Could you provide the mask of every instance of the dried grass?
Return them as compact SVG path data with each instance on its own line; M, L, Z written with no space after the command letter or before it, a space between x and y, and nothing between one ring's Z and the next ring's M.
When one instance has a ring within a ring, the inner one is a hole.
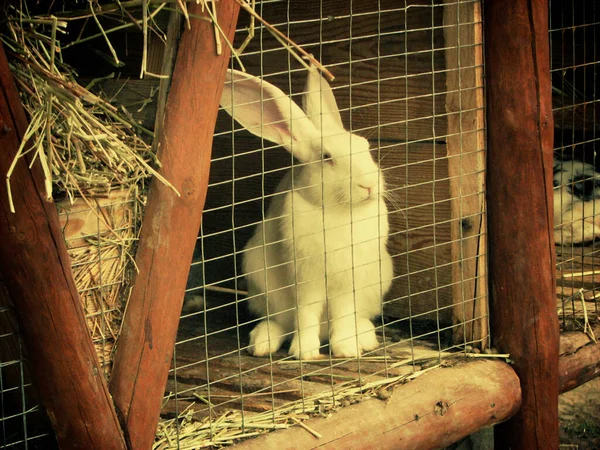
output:
M57 57L60 53L60 42L56 38L58 33L64 32L67 23L54 18L46 19L31 19L21 11L14 10L15 16L8 21L6 34L1 37L8 50L10 67L22 95L23 104L30 118L30 123L18 153L13 162L13 168L22 157L29 153L31 164L39 161L44 172L47 199L58 191L65 192L72 202L77 195L85 198L106 194L115 188L141 184L152 175L172 187L154 168L159 165L149 145L137 135L142 128L111 104L77 83L74 72ZM13 213L17 205L13 205L10 187L11 169L7 175L7 185Z
M23 157L27 155L29 165L41 164L45 179L45 193L48 199L66 197L56 203L71 263L74 278L97 354L106 376L110 373L113 349L119 334L130 271L134 268L133 253L139 227L143 197L142 193L151 175L172 187L156 170L159 165L149 143L140 136L145 134L150 141L153 134L139 126L124 109L118 108L78 83L74 71L62 62L60 37L66 32L68 21L51 17L30 17L24 9L8 8L9 17L2 39L9 58L9 64L30 122L12 167L26 162ZM5 175L12 211L20 207L13 204L10 194L11 170Z
M127 189L112 191L106 199L93 199L94 210L80 197L73 202L65 201L57 203L59 218L70 258L74 280L78 290L88 325L100 363L106 376L110 375L114 345L119 335L123 311L124 291L128 284L133 258L130 253L137 238L137 225L140 205L136 185Z

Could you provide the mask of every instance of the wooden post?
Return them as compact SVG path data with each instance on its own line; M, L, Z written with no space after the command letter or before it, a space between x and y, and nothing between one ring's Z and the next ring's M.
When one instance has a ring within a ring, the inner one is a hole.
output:
M355 405L344 407L327 418L311 419L305 424L322 436L318 439L300 427L273 432L261 437L245 441L235 446L235 450L254 450L291 448L329 450L352 448L376 448L380 450L392 450L401 449L422 450L445 447L484 427L499 423L511 417L519 408L521 397L518 377L510 366L502 362L489 360L456 365L456 367L436 369L405 384L396 386L388 400L369 399Z
M559 334L555 295L555 264L552 211L553 143L553 127L549 57L548 15L548 0L487 1L484 9L487 92L488 168L487 177L491 312L491 328L494 345L503 353L509 353L521 382L523 397L521 410L514 418L495 428L497 448L528 449L558 449L558 368Z
M181 39L167 105L165 122L159 147L159 157L162 163L161 174L177 188L181 197L159 182L153 182L151 186L136 258L136 263L139 270L123 321L122 334L117 345L110 385L115 403L126 425L131 448L144 450L151 447L154 438L171 361L186 283L207 191L213 133L226 70L230 55L228 45L222 44L222 55L217 55L215 45L215 28L208 20L191 19L191 29L185 29ZM240 7L235 1L221 1L216 3L218 22L228 39L232 40ZM208 15L201 4L190 4L190 17Z
M6 184L2 183L0 192L0 270L15 306L37 391L54 427L60 448L83 448L124 449L125 443L86 323L77 291L72 276L69 258L59 224L57 211L53 203L46 200L42 173L37 163L29 170L27 160L21 160L17 164L11 178L12 190L16 213L10 213ZM4 178L16 154L27 126L27 122L3 49L0 44L0 153L0 172Z
M483 78L483 44L481 2L470 0L445 0L443 17L446 66L446 109L448 113L447 148L452 217L451 230L453 268L452 272L453 294L453 340L455 344L468 343L483 349L488 345L488 309L486 261L487 244L485 202L485 130Z

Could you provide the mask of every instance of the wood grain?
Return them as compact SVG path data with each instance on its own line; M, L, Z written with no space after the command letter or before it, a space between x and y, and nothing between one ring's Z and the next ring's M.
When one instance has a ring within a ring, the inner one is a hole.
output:
M37 163L29 170L27 160L23 159L16 166L11 178L12 190L16 213L10 211L5 184L0 190L0 271L15 307L36 386L56 433L56 437L61 448L90 448L125 449L125 443L86 323L72 275L69 258L60 227L55 205L46 199L42 172ZM0 45L0 149L0 172L6 174L16 154L27 126L27 121L3 49Z
M562 349L567 349L570 351L561 354L559 361L559 391L561 394L577 387L599 376L600 376L600 344L591 341L588 335L581 332L572 332L567 335L561 335L560 343ZM600 333L600 327L595 327L595 333Z
M153 442L165 385L172 355L186 283L206 196L210 164L210 153L216 117L229 56L228 47L224 47L223 55L216 55L213 26L208 20L193 20L191 29L186 29L182 36L170 90L164 127L159 147L159 159L162 163L161 174L173 184L181 194L180 198L169 188L154 179L148 195L148 202L135 261L139 270L124 318L122 332L114 359L114 367L110 382L111 392L128 431L129 445L136 449L149 449ZM234 2L218 2L218 22L228 38L233 36L239 8ZM204 15L201 4L192 4L190 14Z
M234 448L242 450L273 448L335 449L346 448L410 449L414 450L438 448L443 448L484 427L499 423L515 414L520 405L520 390L518 378L510 366L498 361L478 361L429 372L403 385L396 386L390 398L385 401L372 399L343 408L326 418L308 420L305 424L323 436L318 439L299 427L273 432L261 437L240 443Z
M521 410L515 417L495 429L496 444L501 448L526 449L558 449L558 365L559 331L556 308L555 265L552 210L553 130L548 35L548 3L544 1L518 0L510 2L487 2L484 10L487 89L487 124L494 124L488 128L488 192L489 266L493 344L501 353L510 353L514 368L520 378L523 398Z
M458 2L454 0L444 0L444 32L446 51L446 108L448 124L447 146L449 158L448 171L450 182L452 213L451 237L452 241L452 260L458 262L453 267L453 325L453 339L455 344L468 343L483 349L488 346L489 333L488 329L487 266L487 247L485 201L485 130L483 76L483 46L481 6L479 2Z

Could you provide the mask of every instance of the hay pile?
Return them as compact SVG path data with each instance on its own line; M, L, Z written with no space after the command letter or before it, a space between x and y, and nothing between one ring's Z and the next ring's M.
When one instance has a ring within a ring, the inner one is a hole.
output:
M25 10L9 7L7 23L1 38L9 59L9 64L30 122L13 167L27 157L28 164L40 164L44 172L46 197L55 199L72 266L73 274L100 362L109 376L114 344L118 336L133 263L133 253L141 218L145 189L150 177L154 176L169 185L155 170L159 165L149 143L139 136L140 127L124 109L118 108L78 83L75 72L61 60L61 37L68 29L68 22L52 17L29 17ZM10 187L12 169L6 176L11 209L18 210L20 205L13 204ZM149 141L153 135L146 130Z

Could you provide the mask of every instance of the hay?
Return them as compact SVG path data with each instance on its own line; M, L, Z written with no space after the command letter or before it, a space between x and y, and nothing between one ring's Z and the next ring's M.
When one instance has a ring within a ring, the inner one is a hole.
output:
M136 186L126 189L112 191L106 199L93 199L94 209L90 209L89 205L81 197L72 203L66 200L57 204L60 221L71 262L73 275L81 300L88 325L100 363L107 377L110 373L114 346L119 334L122 318L123 292L130 278L128 271L131 269L133 258L130 253L137 236L137 225L140 207Z
M61 52L57 34L65 32L66 22L51 18L32 19L19 10L13 10L16 15L8 21L6 34L1 37L8 50L10 67L22 95L23 105L30 118L30 123L11 169L6 175L11 208L13 212L18 205L13 204L10 187L11 170L24 155L31 153L30 162L40 161L44 174L47 199L51 199L54 194L65 192L72 202L77 195L84 198L107 194L114 188L142 184L152 175L172 188L170 183L157 173L154 167L159 165L149 145L137 135L136 130L152 135L108 102L77 83L74 72L57 57Z
M139 229L145 189L149 179L153 175L168 186L173 187L155 169L159 164L149 144L138 133L145 134L149 141L153 134L138 125L127 111L116 107L77 82L75 72L60 60L61 46L59 37L66 32L68 22L54 17L29 17L24 9L8 8L9 18L2 39L8 54L10 66L30 122L12 168L27 155L30 165L40 163L44 173L46 198L50 199L60 197L65 199L56 202L75 281L91 336L105 376L109 376L115 342L119 335L130 273L134 269L133 252ZM10 189L11 170L5 175L12 211L20 207L13 204Z

